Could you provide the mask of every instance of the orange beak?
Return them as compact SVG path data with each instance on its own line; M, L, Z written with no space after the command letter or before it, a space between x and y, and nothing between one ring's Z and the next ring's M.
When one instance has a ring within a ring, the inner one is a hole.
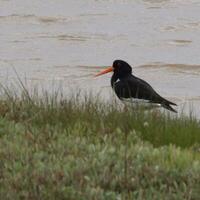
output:
M113 67L108 67L108 68L102 71L95 75L95 77L108 73L113 71Z

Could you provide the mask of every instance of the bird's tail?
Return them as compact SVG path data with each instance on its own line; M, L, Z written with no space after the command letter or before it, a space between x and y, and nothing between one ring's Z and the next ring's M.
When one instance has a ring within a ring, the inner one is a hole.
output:
M174 108L173 109L169 103L164 103L166 104L162 104L163 107L173 112L177 113L177 112ZM175 103L171 103L173 105L177 105Z
M165 104L177 106L178 105L172 102L167 100L165 103Z

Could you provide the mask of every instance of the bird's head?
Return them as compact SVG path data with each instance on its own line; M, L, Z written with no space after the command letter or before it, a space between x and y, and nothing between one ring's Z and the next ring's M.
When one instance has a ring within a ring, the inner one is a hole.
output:
M112 67L109 67L95 75L95 76L99 76L110 72L114 72L115 76L119 78L125 77L126 76L132 73L132 69L130 65L126 62L122 60L115 60L113 63Z

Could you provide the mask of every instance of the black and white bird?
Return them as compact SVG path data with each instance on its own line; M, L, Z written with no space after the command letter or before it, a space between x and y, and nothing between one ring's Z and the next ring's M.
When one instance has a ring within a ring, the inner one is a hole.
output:
M109 72L113 72L113 74L111 80L111 85L116 94L119 98L121 100L131 100L132 103L136 102L140 104L144 103L150 105L154 105L161 106L173 112L177 113L177 111L171 106L177 106L176 104L166 99L161 96L145 81L133 75L131 66L126 62L122 60L115 60L113 63L112 67L109 67L106 69L97 74L96 76L99 76L105 74Z

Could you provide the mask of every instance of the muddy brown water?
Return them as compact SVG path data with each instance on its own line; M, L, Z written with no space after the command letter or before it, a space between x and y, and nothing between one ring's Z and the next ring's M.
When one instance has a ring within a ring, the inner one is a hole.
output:
M123 59L127 61L132 65L134 74L146 80L163 96L176 102L179 106L179 111L185 106L186 112L192 105L195 113L200 117L200 19L200 0L59 0L55 1L43 0L25 1L27 0L0 0L0 83L8 85L12 82L16 82L16 70L22 80L30 87L42 87L50 90L56 85L62 85L63 90L67 96L69 88L79 88L90 91L98 92L105 97L113 93L110 87L110 75L94 78L93 75L103 68L103 66L111 65L114 59Z

